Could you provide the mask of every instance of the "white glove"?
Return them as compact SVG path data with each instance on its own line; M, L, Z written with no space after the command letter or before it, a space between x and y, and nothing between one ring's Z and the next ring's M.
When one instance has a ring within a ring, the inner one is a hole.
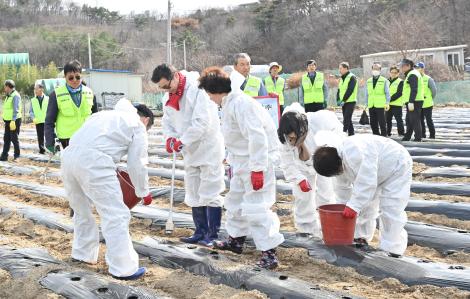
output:
M408 110L411 112L415 111L414 110L414 103L408 103Z

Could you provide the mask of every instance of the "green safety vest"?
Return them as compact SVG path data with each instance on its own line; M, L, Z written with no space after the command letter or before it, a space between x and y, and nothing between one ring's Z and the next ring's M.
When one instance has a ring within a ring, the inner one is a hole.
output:
M283 106L284 104L284 93L283 95L285 81L283 78L279 77L277 79L275 85L271 76L268 76L264 78L264 80L265 86L268 93L275 93L278 95L279 99L279 104Z
M35 118L37 122L35 123L40 124L45 122L49 98L48 96L44 95L43 98L42 104L40 107L39 102L39 101L37 97L32 98L31 100L31 104L34 115Z
M423 83L424 97L423 108L428 108L433 106L433 101L432 92L430 88L429 87L429 82L430 76L429 76L425 74L422 78L423 79Z
M418 79L418 89L415 101L424 101L423 82L422 83L423 80L421 75L418 71L413 69L407 75L404 82L403 89L403 98L405 102L406 103L410 102L409 101L411 90L408 81L410 75L416 75Z
M392 96L396 94L398 90L398 85L399 87L400 82L402 82L402 79L398 78L397 79L393 81L390 85L390 96ZM402 107L403 105L403 93L402 96L395 100L390 102L390 105L393 106L397 106Z
M367 81L368 101L368 108L384 108L386 103L385 86L387 80L384 76L379 76L376 83L375 88L373 86L373 78L369 78Z
M56 88L55 92L57 99L58 113L56 121L56 132L59 139L69 139L83 124L91 114L93 103L93 92L87 86L82 86L80 107L77 107L72 98L66 86L64 85Z
M310 78L307 73L302 76L302 84L304 99L304 104L317 103L323 103L324 101L323 84L324 86L324 74L320 72L316 72L314 83L312 85Z
M244 93L252 97L258 96L260 87L261 87L261 79L258 78L253 76L249 76L246 83L243 92L244 90Z
M351 73L349 73L347 77L343 80L343 78L341 78L339 84L340 100L342 101L346 92L348 86L352 76L355 76ZM346 102L348 103L351 102L355 102L357 101L358 85L358 81L356 78L356 83L355 88L352 94Z
M22 102L20 94L15 90L13 90L9 96L7 96L4 102L3 107L3 120L8 121L9 121L13 120L14 108L13 98L16 96L20 97L19 106L17 113L17 119L20 119L22 114Z

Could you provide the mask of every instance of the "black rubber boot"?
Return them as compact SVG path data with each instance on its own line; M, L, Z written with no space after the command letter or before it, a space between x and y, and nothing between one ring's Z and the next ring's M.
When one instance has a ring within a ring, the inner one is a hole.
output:
M207 206L202 206L204 207L193 207L192 210L192 215L195 226L195 230L193 235L189 237L186 237L180 238L181 241L187 243L191 244L195 244L204 239L208 231L207 210Z
M222 209L221 207L207 207L208 230L208 231L204 239L198 242L199 244L204 246L211 247L214 245L212 244L214 240L218 239L218 235L220 228L221 225Z
M246 238L245 236L241 237L233 238L229 236L229 239L226 241L216 241L218 240L213 241L213 247L217 249L231 251L235 253L240 254L243 252L243 248Z

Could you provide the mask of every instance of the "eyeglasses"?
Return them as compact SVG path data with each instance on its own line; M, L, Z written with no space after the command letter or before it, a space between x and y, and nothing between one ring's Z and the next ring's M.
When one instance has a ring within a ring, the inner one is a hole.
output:
M159 86L160 89L165 90L169 90L171 87L171 83L173 78L171 78L169 82L164 86Z
M73 81L74 79L78 81L81 80L81 76L79 75L74 76L72 75L73 76L68 76L67 79L69 81Z

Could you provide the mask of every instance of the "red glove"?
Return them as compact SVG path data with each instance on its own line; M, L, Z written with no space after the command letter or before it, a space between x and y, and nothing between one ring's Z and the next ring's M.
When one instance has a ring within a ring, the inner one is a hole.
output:
M148 195L143 198L143 204L146 205L150 205L152 202L152 196L150 192Z
M357 216L357 212L347 206L346 206L342 213L343 217L352 219L356 217Z
M299 183L300 188L302 192L308 192L312 190L312 189L309 183L305 178L304 180Z
M166 144L166 149L168 153L173 153L173 151L178 152L180 152L182 149L183 145L181 141L173 137L171 137L167 139Z
M264 175L262 171L257 172L253 171L251 173L251 180L253 188L256 191L261 189L262 187L263 189L264 179Z

